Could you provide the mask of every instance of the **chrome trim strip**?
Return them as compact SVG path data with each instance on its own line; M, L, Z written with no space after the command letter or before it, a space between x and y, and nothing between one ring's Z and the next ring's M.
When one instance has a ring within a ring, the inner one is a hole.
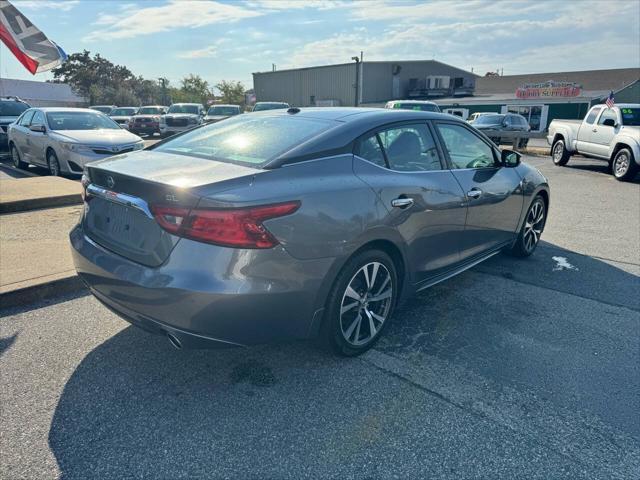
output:
M154 219L153 214L152 214L146 201L138 197L135 197L127 194L114 192L103 188L93 184L89 184L86 189L87 194L101 198L105 200L125 206L133 208L139 211L149 218Z

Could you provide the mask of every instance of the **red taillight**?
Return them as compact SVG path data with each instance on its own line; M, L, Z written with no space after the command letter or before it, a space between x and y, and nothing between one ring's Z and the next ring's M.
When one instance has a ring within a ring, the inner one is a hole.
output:
M194 209L190 211L179 208L159 206L152 207L153 214L161 227L173 234L195 240L225 246L241 248L272 248L278 244L277 239L261 224L266 220L284 216L294 213L300 207L300 202L294 201L284 203L245 208L231 209Z

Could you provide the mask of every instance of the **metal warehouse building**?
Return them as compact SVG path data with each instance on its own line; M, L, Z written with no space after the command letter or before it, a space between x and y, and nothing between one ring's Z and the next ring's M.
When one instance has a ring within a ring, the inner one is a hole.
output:
M0 96L13 96L18 97L25 101L33 107L47 107L52 106L63 107L83 107L88 104L88 100L76 94L69 85L60 83L54 83L35 81L0 78Z
M356 102L356 75L359 80L357 89L359 105L380 104L392 99L427 98L449 96L455 97L469 95L474 91L477 75L434 60L425 61L368 61L295 69L253 73L253 82L257 101L284 101L293 106L353 106Z

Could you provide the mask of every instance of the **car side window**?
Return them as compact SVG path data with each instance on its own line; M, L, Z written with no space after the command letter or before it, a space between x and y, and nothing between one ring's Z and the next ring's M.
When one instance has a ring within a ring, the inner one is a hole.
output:
M368 137L360 142L358 148L358 155L363 158L381 167L386 167L386 163L384 155L378 139L378 134L373 135Z
M28 127L33 116L35 112L36 111L27 111L22 117L19 122L19 125L22 126Z
M382 131L378 134L391 170L408 172L441 170L442 166L435 142L427 125L423 124L413 124L400 126Z
M45 119L43 113L40 111L36 111L30 124L33 125L44 125L45 123Z
M601 109L602 108L593 108L589 113L586 119L585 118L585 122L589 124L593 124L595 120Z
M454 169L485 168L497 166L493 148L465 127L459 125L444 123L438 123L437 127L451 160Z
M616 112L614 110L607 108L602 113L598 121L598 125L603 125L604 121L607 119L613 119L618 124L618 120Z

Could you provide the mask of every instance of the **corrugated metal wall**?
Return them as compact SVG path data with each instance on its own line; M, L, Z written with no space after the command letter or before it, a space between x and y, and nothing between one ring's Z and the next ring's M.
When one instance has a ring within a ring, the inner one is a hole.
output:
M311 106L311 96L317 100L338 100L342 106L352 106L355 99L355 63L348 64L292 70L258 73L253 73L254 87L257 101L284 101L293 106Z

